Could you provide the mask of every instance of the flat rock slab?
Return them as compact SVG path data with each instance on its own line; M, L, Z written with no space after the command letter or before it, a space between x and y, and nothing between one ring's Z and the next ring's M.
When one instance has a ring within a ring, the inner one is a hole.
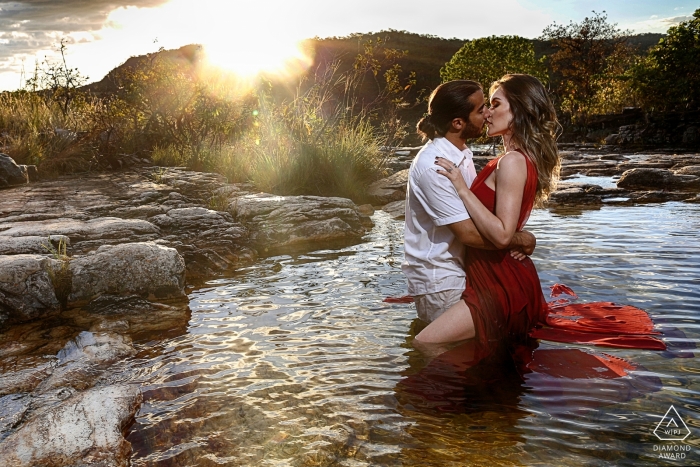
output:
M252 240L257 247L272 248L308 242L328 241L362 237L366 230L364 226L370 221L351 200L343 198L308 196L277 196L266 194L256 194L234 198L229 205L229 211L236 219L249 226Z
M405 199L406 195L406 188L408 180L409 169L404 169L386 178L377 181L371 184L368 188L368 193L373 204L383 205L393 201Z
M689 175L700 176L700 165L694 165L690 166L685 166L675 171L675 174L680 175Z
M688 175L678 174L666 169L650 168L634 168L623 173L617 183L618 187L627 189L662 190L672 191L695 190L700 189L700 177L693 175Z
M0 235L0 255L17 254L39 254L44 255L50 253L52 248L57 249L60 242L65 243L67 250L70 245L70 238L64 235L51 235L47 237L37 236L25 236L13 237Z
M14 237L40 236L46 238L52 235L63 235L69 237L73 243L80 241L116 239L124 241L134 241L157 238L159 230L156 226L147 221L139 219L124 219L113 217L100 217L85 221L69 218L61 218L42 221L12 222L0 224L0 235Z
M138 242L111 246L107 245L100 247L94 253L73 259L70 263L70 270L72 274L72 288L67 301L72 304L86 303L104 294L115 295L136 295L156 299L165 299L185 296L184 285L185 264L181 255L173 248L166 247L150 242Z
M130 385L116 385L96 388L74 395L57 406L50 408L34 417L0 444L0 465L17 467L34 466L52 467L82 465L127 466L131 455L131 444L123 438L123 433L142 403L142 397L138 388Z
M382 207L382 210L386 212L393 218L398 220L405 219L405 210L406 200L398 200L400 201L395 201L388 204Z

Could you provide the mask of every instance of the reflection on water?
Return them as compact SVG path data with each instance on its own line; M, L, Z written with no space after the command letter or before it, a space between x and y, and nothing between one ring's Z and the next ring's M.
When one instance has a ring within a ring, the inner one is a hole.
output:
M190 294L191 319L184 334L141 336L136 344L141 352L127 371L130 380L141 383L146 400L129 435L135 451L133 465L389 466L532 465L658 465L657 439L651 432L672 403L694 432L685 442L693 444L684 465L700 462L699 364L686 354L606 348L609 355L626 359L637 368L622 378L591 374L578 378L566 377L566 368L578 365L578 359L560 367L558 377L535 371L523 374L504 362L462 370L438 360L429 364L410 344L415 331L414 306L382 304L382 297L405 294L405 281L399 269L402 258L402 224L379 212L374 216L376 226L364 243L339 250L321 250L302 255L269 257L231 277L211 282ZM656 323L674 337L663 337L671 347L685 347L700 340L700 299L699 206L672 203L645 207L605 207L571 216L535 211L528 226L539 238L535 259L544 287L559 282L571 286L584 301L602 300L626 303L648 310ZM555 354L566 348L582 349L582 359L602 350L542 341L538 350Z
M534 212L528 226L539 237L535 259L544 287L561 282L574 288L585 302L601 300L632 304L649 311L670 349L666 352L587 348L541 341L532 364L524 371L521 362L496 357L475 366L463 365L473 351L467 343L430 362L410 345L417 327L414 306L382 304L382 297L405 293L405 281L401 273L402 224L379 212L375 215L376 226L365 242L350 247L271 257L230 277L212 282L190 294L189 303L153 304L134 297L108 300L46 320L14 326L0 336L0 372L30 373L52 363L52 356L82 330L128 333L139 351L137 358L118 363L100 384L127 380L141 385L146 400L128 437L135 451L133 465L350 465L659 465L658 447L679 444L659 441L652 432L672 403L692 430L684 445L692 448L678 465L699 464L700 422L698 368L693 348L700 338L700 254L697 250L700 224L700 206L670 203L643 207L602 206L590 211L573 208ZM625 375L611 374L597 363L596 358L623 358L634 368ZM32 391L35 380L26 377L27 386L14 384L15 391ZM3 377L0 388L12 383Z
M572 182L576 183L597 185L604 189L611 188L616 188L617 184L616 178L620 177L604 176L589 176L581 174L575 174L566 178L563 182Z

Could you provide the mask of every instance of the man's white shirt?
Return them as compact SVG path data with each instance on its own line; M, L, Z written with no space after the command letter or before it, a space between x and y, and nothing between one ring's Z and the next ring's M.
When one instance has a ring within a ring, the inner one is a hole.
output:
M417 155L411 165L408 179L404 237L405 241L404 246L405 259L402 265L402 269L408 280L408 293L412 295L420 295L452 289L465 289L465 275L463 265L465 247L453 234L447 225L468 219L469 215L466 210L451 181L446 177L437 173L438 166L434 163L437 156L445 158L458 166L469 187L476 176L471 149L460 150L445 138L437 137L425 145Z

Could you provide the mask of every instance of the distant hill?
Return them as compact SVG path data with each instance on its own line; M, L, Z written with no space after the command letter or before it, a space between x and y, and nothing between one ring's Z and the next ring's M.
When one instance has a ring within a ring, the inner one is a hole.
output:
M122 64L113 69L100 81L85 85L82 89L100 95L109 95L118 91L116 77L121 73L127 70L133 70L145 65L157 56L179 63L184 68L189 69L193 67L200 58L201 45L191 44L182 47L178 49L164 50L145 55L133 56L128 59Z
M405 111L404 116L409 121L418 119L426 110L427 104L425 100L430 91L440 84L440 69L467 41L455 38L447 39L435 36L417 34L404 31L389 30L375 33L355 34L343 37L318 38L310 39L305 44L315 49L315 60L308 73L314 73L317 68L335 60L341 61L341 71L351 67L356 56L363 51L363 44L368 40L375 42L381 38L387 48L391 48L407 52L406 56L397 60L403 71L402 78L406 78L411 71L416 72L416 85L409 91L408 100L415 103L420 98L420 103ZM102 95L116 92L115 76L122 70L139 66L154 58L156 54L177 62L183 67L193 67L200 58L200 45L188 45L175 50L163 50L152 54L133 57L111 71L100 81L84 86L87 90ZM643 53L657 43L664 35L650 33L631 36L629 41ZM534 39L533 44L537 57L555 52L549 42ZM372 100L378 90L376 85L369 81L362 91L367 100Z

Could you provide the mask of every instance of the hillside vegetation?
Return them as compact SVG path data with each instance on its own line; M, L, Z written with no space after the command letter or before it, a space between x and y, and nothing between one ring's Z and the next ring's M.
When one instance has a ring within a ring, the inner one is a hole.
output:
M700 18L699 9L693 20L670 29L667 36L651 34L630 36L608 23L604 14L596 14L578 23L550 25L536 41L506 35L468 41L392 31L308 40L303 46L313 51L313 62L304 74L295 77L261 76L251 84L207 65L200 46L192 45L131 58L95 83L86 84L80 72L64 63L43 63L23 90L0 93L0 147L20 163L37 165L44 174L118 168L130 159L148 159L158 165L183 165L195 169L223 173L231 182L251 182L261 190L282 194L340 195L363 201L365 186L386 173L385 147L419 143L413 127L427 109L427 96L442 80L477 79L486 87L505 72L531 72L547 85L570 137L586 134L587 126L602 114L618 114L628 106L647 112L693 112L699 108L697 63L685 51L700 49L697 31ZM519 52L501 60L497 50L516 45Z

